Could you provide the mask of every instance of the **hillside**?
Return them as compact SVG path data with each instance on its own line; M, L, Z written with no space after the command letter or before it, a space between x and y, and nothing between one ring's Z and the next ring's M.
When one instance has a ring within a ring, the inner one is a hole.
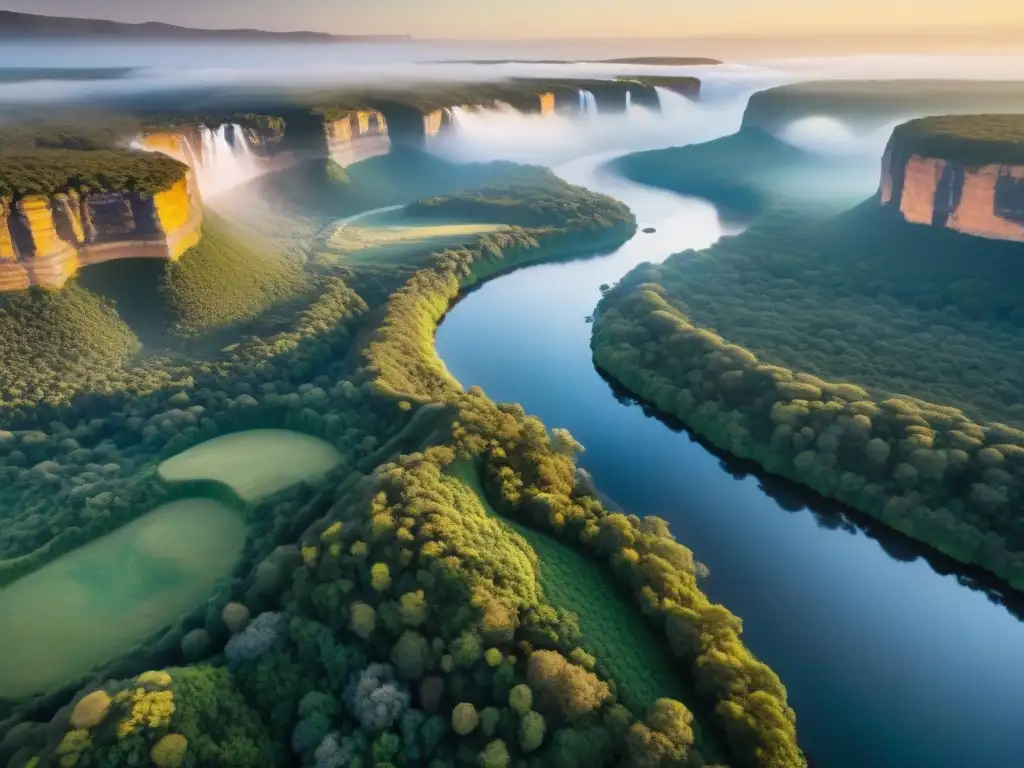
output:
M309 31L279 32L250 29L197 29L156 22L132 24L106 20L48 16L7 11L0 11L0 39L79 39L102 38L182 40L296 42L335 42L401 39L408 36L366 35L338 35Z

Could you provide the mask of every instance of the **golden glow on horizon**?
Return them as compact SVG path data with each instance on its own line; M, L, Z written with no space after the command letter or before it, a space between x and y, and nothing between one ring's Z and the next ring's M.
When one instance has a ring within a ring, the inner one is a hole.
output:
M187 0L139 2L135 0L9 0L4 5L9 10L41 14L113 19L128 22L159 21L202 28L251 27L278 31L305 30L352 34L408 34L419 38L476 39L682 37L722 35L773 35L857 32L912 35L945 31L970 36L985 30L998 34L1024 27L1024 0L488 0L292 0L284 5L277 0Z
M368 28L407 32L415 36L437 38L563 38L682 37L708 35L806 34L820 31L825 34L869 32L888 34L906 34L944 32L970 34L981 27L996 31L1010 27L1024 27L1024 0L838 0L719 0L715 2L687 3L680 0L525 0L482 4L475 0L427 0L417 3L398 2L396 7L337 12L349 26L358 19ZM320 14L321 25L335 27Z

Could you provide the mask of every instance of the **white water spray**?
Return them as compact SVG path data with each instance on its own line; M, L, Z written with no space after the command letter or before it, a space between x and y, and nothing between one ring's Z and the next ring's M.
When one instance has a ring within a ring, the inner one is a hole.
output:
M627 112L604 112L583 121L573 115L523 113L506 104L490 108L453 108L453 129L438 137L428 145L429 151L455 161L478 161L503 160L554 165L601 152L636 151L658 147L704 141L738 129L747 94L722 104L696 104L680 95L658 90L662 108L659 112L634 105Z
M827 155L867 155L880 157L895 126L905 122L904 118L891 121L880 127L863 134L857 134L845 123L837 118L826 116L812 116L793 121L778 134L778 138L798 148L811 153Z
M197 164L193 164L200 190L205 199L212 198L252 180L263 173L265 169L259 158L253 153L244 130L238 124L222 124L215 131L205 126L200 127L201 148Z
M579 111L581 115L584 115L590 119L595 119L598 115L598 108L596 98L592 92L588 90L581 90L579 94Z

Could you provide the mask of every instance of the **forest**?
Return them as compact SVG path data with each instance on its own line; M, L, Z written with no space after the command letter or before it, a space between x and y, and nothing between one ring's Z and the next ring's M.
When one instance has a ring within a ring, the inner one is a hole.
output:
M51 195L60 192L136 191L154 192L166 189L186 175L187 167L168 156L111 150L39 149L34 151L0 151L0 198L12 199L31 194Z
M767 177L787 172L786 156L798 153L792 166L813 162L792 148L767 151L774 139L749 128L719 144L759 150L719 163L711 146L665 151L657 158L628 158L628 172L648 183L674 185L670 172L686 168L688 191L715 199L748 202L747 212L760 214L743 234L724 239L706 251L680 253L658 266L640 266L605 294L597 312L592 346L597 364L633 391L722 448L864 512L962 562L983 567L1018 589L1024 589L1024 526L1016 512L1024 501L1024 373L1020 330L1024 308L1015 286L1023 276L1020 243L971 238L946 229L907 224L872 198L842 213L811 202L817 189L810 183L799 197Z
M735 766L797 768L805 765L783 684L743 645L741 621L703 595L692 555L659 519L606 511L577 473L574 458L582 448L565 430L550 430L516 405L497 405L478 389L464 390L448 376L433 347L435 325L465 287L518 266L622 243L636 228L626 207L560 181L547 171L497 163L472 169L459 190L429 190L432 199L407 210L421 218L482 216L510 226L394 267L305 264L302 287L223 314L207 283L232 274L252 243L221 231L184 256L171 299L191 337L148 356L113 299L75 282L64 292L11 295L0 312L6 331L33 340L33 357L9 344L3 351L4 397L0 428L3 515L0 525L0 582L7 584L182 493L213 495L236 507L250 528L231 582L174 625L82 679L26 699L0 702L0 763L16 768L116 766L379 766ZM284 428L323 438L343 457L336 470L257 501L244 502L223 486L169 486L154 473L159 461L220 435L256 428ZM370 186L357 167L328 183L339 210ZM639 649L650 649L671 678L642 682L629 673ZM234 341L190 358L187 352L237 320ZM411 204L407 185L383 181L371 194ZM292 267L275 267L260 278L284 287ZM594 622L621 627L595 641Z

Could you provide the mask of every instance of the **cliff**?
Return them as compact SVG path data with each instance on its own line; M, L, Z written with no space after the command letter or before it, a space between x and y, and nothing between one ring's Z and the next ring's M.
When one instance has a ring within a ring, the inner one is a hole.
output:
M190 172L166 188L156 191L123 191L80 194L74 190L50 195L34 194L15 199L0 199L0 290L18 290L34 285L59 287L81 267L116 259L141 258L177 259L187 250L198 243L201 235L202 209Z
M391 146L388 130L387 120L381 112L374 110L355 110L338 119L326 120L324 126L327 155L335 162L344 167L368 158L388 153Z
M701 80L695 77L669 76L632 76L617 78L621 81L638 83L653 88L663 88L687 97L693 100L699 100L701 92Z
M1024 116L972 115L919 119L898 126L891 137L883 158L879 195L880 204L894 209L909 223L947 228L977 237L1024 242Z

